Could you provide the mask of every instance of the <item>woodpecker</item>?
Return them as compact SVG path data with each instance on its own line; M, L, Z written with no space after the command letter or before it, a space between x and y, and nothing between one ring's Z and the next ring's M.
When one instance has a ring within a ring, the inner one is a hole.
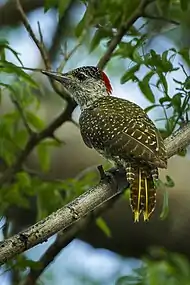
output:
M133 213L135 222L139 222L140 214L143 213L144 221L148 221L150 216L155 209L156 201L156 182L158 179L158 168L167 168L167 157L164 142L158 130L142 108L130 101L112 96L112 87L108 76L98 68L93 66L84 66L73 70L63 74L49 71L41 71L48 76L60 82L78 104L81 110L81 114L79 120L80 131L84 142L89 148L93 148L105 158L111 161L119 167L123 167L126 172L126 177L130 185L130 203Z

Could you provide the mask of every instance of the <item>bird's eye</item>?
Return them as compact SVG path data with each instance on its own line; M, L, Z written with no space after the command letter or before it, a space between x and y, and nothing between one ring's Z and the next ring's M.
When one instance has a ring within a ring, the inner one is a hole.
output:
M80 81L84 81L86 79L86 75L83 73L77 73L76 76Z

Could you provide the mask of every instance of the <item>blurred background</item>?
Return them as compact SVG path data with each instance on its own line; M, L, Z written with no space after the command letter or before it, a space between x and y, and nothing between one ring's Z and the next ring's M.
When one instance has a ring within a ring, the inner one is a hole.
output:
M50 66L52 70L66 71L84 65L96 65L104 55L112 39L140 5L140 1L104 0L100 1L50 0L20 0L19 2L37 39L43 44L48 56L48 64L44 61L38 48L22 23L22 18L18 8L18 1L12 0L6 1L0 0L0 135L0 169L2 178L7 169L14 165L19 152L24 149L31 135L30 131L40 132L55 120L62 112L68 114L62 124L55 129L54 137L39 141L31 150L14 173L1 183L0 199L1 203L1 240L9 237L48 215L88 189L100 181L95 167L101 163L106 167L110 167L98 154L84 145L77 125L80 111L70 99L60 97L65 92L58 86L53 86L38 70ZM156 211L149 223L134 224L128 201L123 197L118 200L97 219L91 219L85 227L79 228L75 235L75 239L62 244L49 258L49 267L38 262L52 245L56 244L56 237L50 238L47 243L41 244L24 254L19 256L1 268L0 284L49 284L103 284L190 284L190 218L189 201L190 169L189 152L187 148L169 160L168 169L160 172L162 183L158 193L158 201ZM126 29L123 37L110 57L107 65L102 65L110 79L114 90L113 95L133 101L145 109L160 130L164 138L168 136L188 121L190 92L189 76L190 10L190 1L156 0L143 2L147 3L140 13L140 17Z

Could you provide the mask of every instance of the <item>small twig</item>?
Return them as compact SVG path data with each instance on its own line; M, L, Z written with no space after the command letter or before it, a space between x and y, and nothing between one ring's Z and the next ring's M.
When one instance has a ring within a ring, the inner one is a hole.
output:
M58 183L63 181L60 179L53 179L48 176L50 175L45 174L29 168L25 166L22 169L29 175L32 177L34 177L38 178L43 181L48 182L52 182L52 183L56 182Z
M40 68L34 68L23 66L21 66L14 64L14 66L22 69L36 72L40 72L43 70ZM4 68L4 66L0 65L0 68Z
M178 63L186 77L188 77L188 75L185 69L183 64L179 62L180 63Z
M174 21L176 20L171 19L161 16L156 16L150 15L146 13L143 13L142 17L153 20L157 20L167 22L171 24L178 25L180 25L180 22Z
M54 132L51 136L51 138L57 142L58 144L62 145L64 142L56 136L55 136Z
M50 69L51 67L48 56L47 52L45 48L44 44L41 43L36 37L28 21L24 11L20 2L20 0L16 0L16 2L17 8L20 13L22 21L27 31L31 37L33 41L34 41L40 52L45 65L47 69Z
M20 105L20 104L17 100L17 99L12 96L11 95L11 100L12 102L15 106L20 115L24 125L27 131L30 136L34 133L33 132L30 127L28 123L23 110L21 106Z
M47 70L51 70L51 65L48 53L45 46L43 40L43 38L40 27L38 24L40 36L40 42L35 35L33 30L28 21L24 11L20 2L20 0L16 0L16 4L17 8L20 13L22 21L28 33L38 48L44 62L45 67ZM63 99L68 99L69 95L64 88L61 88L60 90L60 85L54 80L50 78L49 79L52 86L52 87L57 94Z
M64 58L62 62L61 60L61 62L58 68L57 67L57 72L62 72L62 71L64 68L67 62L73 55L81 45L82 44L82 40L79 40L79 41L69 53L67 53L67 45L65 42L65 50L63 54Z
M43 35L41 29L40 22L38 21L37 20L38 30L40 38L40 41L43 46L43 48L45 48L43 39Z

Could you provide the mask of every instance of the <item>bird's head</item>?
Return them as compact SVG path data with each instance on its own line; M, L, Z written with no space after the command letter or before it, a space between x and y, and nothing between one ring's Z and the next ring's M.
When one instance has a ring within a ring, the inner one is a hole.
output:
M74 99L78 103L82 109L91 105L95 101L101 97L110 95L112 92L112 88L109 80L106 74L98 68L93 66L86 66L84 67L80 67L63 74L49 71L41 71L45 74L51 78L56 80L60 82L64 86Z

